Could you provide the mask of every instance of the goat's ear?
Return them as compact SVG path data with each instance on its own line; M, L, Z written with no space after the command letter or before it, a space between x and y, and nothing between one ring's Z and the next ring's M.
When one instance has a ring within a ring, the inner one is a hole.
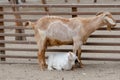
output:
M73 52L68 52L68 59L71 60L73 56L72 53Z
M99 12L95 14L97 15L96 16L103 14L103 12Z
M104 18L106 22L110 23L111 25L115 25L116 24L114 20L113 22L113 19L109 18L111 17L105 16Z

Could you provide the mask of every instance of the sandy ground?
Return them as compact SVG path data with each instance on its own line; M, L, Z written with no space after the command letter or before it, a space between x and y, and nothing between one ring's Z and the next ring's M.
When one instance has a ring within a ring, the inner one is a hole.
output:
M40 70L37 59L9 59L9 58L4 62L0 61L0 80L120 80L120 62L106 61L83 61L84 67L85 68L75 68L74 70L70 71L50 71L46 70L44 71L40 71ZM120 55L118 54L97 54L93 53L95 54L82 54L83 57L102 57L104 58L109 57L120 58ZM96 49L108 49L119 50L120 48L119 46L111 47L113 46L102 46L104 47L98 46L83 46L83 50L84 48L91 49L89 48ZM35 56L37 55L36 52L23 52L7 51L6 54L13 55L28 55ZM36 45L24 45L23 47L23 44L6 44L6 47L15 48L17 45L17 48L36 48ZM120 39L88 39L88 41L102 42L106 42L107 41L111 42L115 41L116 42L120 42ZM98 3L102 3L101 4L105 3L120 4L120 2L119 0L113 1L115 0L98 0ZM95 34L103 34L101 33L107 34L119 34L120 32L118 31L115 32L115 31L108 32L104 31L102 33L100 31L96 31ZM117 9L99 8L101 9L89 9L89 11L95 11L106 10L113 11L111 10L118 11L119 11L118 7ZM63 0L47 0L49 4L54 3L62 3L65 1ZM81 4L89 4L87 3L94 4L93 1L94 0L81 0ZM38 0L27 0L27 3L37 3L40 1ZM33 18L37 19L39 17L37 16L29 16L25 18ZM69 2L67 3L76 3L77 0L68 0ZM14 30L6 30L6 33L14 33ZM9 37L5 37L5 38L10 40L14 40L14 38ZM13 18L13 16L5 15L6 18ZM88 11L88 9L80 9L80 11ZM34 38L27 38L27 40L31 40L34 41ZM3 4L3 1L5 4L7 0L0 0ZM114 16L117 20L117 18L120 19L120 17L118 16ZM5 23L5 25L11 25L11 23ZM21 10L25 10L27 9L21 8ZM55 9L51 9L51 11L55 11ZM64 9L57 9L61 11ZM26 31L26 33L30 32L32 31ZM66 11L70 11L69 8L68 10L64 10ZM117 27L119 27L118 24ZM66 16L69 17L71 16ZM7 8L6 10L8 10ZM24 17L23 15L22 17ZM33 34L33 31L32 32Z
M74 70L70 71L50 71L44 70L46 71L40 71L39 66L38 68L38 64L35 63L31 64L24 63L20 64L21 63L15 64L0 64L0 80L120 80L120 62L107 62L103 61L105 62L93 61L83 61L84 63L84 68L75 68Z

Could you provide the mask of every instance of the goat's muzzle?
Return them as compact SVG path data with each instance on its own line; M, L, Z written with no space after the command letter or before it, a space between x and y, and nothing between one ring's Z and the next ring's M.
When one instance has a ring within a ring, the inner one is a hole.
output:
M110 24L107 25L107 30L112 31L110 30L116 26L116 23L112 25Z
M116 21L114 20L110 22L109 21L105 21L107 22L107 30L109 30L109 31L116 26ZM112 20L112 19L111 18L111 20Z

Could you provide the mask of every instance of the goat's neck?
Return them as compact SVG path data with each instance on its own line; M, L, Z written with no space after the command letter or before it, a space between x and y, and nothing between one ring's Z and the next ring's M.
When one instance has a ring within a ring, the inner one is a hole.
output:
M103 24L103 18L99 16L95 16L97 17L93 17L92 19L89 19L88 23L83 27L86 29L84 29L86 33L86 35L89 35L94 32L94 31L102 26L103 26L104 22Z
M103 18L99 16L95 16L97 17L89 18L88 20L83 27L84 28L84 32L83 30L84 33L81 34L85 34L82 36L83 43L86 43L87 38L92 34L90 33L92 33L97 29L104 25L103 20Z
M86 26L87 30L86 28L86 32L90 32L91 33L95 31L95 30L101 28L99 27L103 26L103 18L99 16L95 16L97 17L93 17L91 20L90 18Z

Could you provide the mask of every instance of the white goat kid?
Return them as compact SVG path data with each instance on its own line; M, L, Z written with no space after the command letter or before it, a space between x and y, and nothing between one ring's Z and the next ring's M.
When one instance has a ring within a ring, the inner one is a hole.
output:
M75 64L75 59L76 61L77 57L74 53L70 52L66 53L58 54L50 54L48 57L48 70L55 70L53 69L60 70L71 70Z

